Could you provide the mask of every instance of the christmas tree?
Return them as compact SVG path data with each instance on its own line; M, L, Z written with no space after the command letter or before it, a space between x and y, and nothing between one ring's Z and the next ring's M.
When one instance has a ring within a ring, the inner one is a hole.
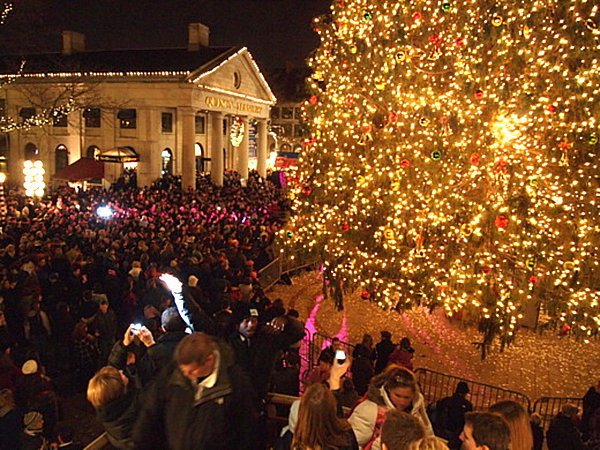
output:
M483 354L497 335L503 345L511 342L523 310L540 308L587 336L597 334L599 323L596 269L598 172L594 160L597 141L598 47L597 7L585 2L492 1L428 2L340 0L333 3L330 15L314 20L322 43L309 62L313 72L310 82L313 93L303 110L313 136L300 161L301 179L293 217L286 232L286 244L316 256L323 264L325 286L341 307L343 293L359 288L362 296L386 308L402 310L418 303L443 306L449 314L464 314L477 320L483 333Z

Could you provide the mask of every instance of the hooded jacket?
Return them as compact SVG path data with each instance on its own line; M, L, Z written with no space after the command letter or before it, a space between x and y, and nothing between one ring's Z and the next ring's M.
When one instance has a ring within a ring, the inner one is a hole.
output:
M139 410L138 391L133 389L124 396L116 399L96 409L97 417L102 423L104 427L111 445L119 449L127 450L134 448L133 441L131 437L134 424Z
M371 384L367 392L366 399L356 406L349 419L348 419L356 436L359 446L363 448L375 437L371 447L372 450L381 450L379 434L382 421L378 420L378 416L381 418L387 411L395 408L384 387ZM433 429L426 412L426 408L423 395L417 391L414 399L411 405L407 408L406 412L418 418L424 427L427 437L434 437Z

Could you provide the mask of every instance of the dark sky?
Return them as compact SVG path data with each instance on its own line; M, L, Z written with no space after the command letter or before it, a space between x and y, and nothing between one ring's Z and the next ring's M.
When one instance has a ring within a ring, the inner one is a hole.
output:
M288 59L299 64L318 43L317 37L310 27L312 18L328 11L331 0L20 0L14 2L17 12L13 21L20 24L29 23L29 38L19 38L18 42L28 41L30 46L60 48L60 31L65 28L86 33L86 44L89 49L114 48L144 48L185 46L187 42L187 23L200 21L211 28L211 45L246 45L262 66L271 67L282 67Z

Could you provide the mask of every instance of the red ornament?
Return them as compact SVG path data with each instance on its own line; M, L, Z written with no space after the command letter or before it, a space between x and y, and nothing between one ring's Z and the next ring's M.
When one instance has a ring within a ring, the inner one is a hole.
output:
M417 235L415 238L415 242L417 245L421 245L424 241L424 239L423 235Z
M505 174L507 170L508 166L508 164L505 160L501 159L496 165L495 170L496 173L500 173Z
M429 42L433 44L438 46L441 45L442 41L441 37L437 34L434 34L429 37Z
M368 300L370 297L370 293L367 291L363 291L361 294L361 298L365 300Z
M538 281L539 280L537 276L533 276L529 277L529 283L534 283Z
M482 89L477 89L474 94L475 96L475 98L480 99L484 97L484 93Z
M556 106L551 104L546 107L546 111L547 111L552 114L553 113L555 112L557 108Z
M415 21L420 21L422 18L422 14L420 12L416 12L412 14L414 15L412 16Z
M402 168L406 168L410 167L411 164L409 160L407 159L402 159L400 162L400 164Z
M301 192L306 196L309 196L312 192L312 190L311 186L307 185L303 187Z
M309 103L313 105L317 103L318 101L318 97L316 95L312 95L309 99Z
M484 266L482 270L483 273L486 274L490 273L492 269L490 266Z
M460 37L456 39L455 44L460 47L462 47L465 43L465 38L461 37Z
M345 70L346 70L350 67L349 66L348 60L343 60L342 63L341 68Z
M350 105L354 104L354 97L352 95L348 95L345 100L346 104Z
M476 152L473 152L470 157L470 161L471 165L479 165L481 158L480 154Z
M507 227L509 223L509 219L505 216L503 215L499 215L495 220L495 224L498 228L503 229Z
M390 111L388 115L388 122L393 124L397 123L399 117L397 112L391 111Z
M344 222L341 227L342 231L348 231L350 228L349 224L346 222Z

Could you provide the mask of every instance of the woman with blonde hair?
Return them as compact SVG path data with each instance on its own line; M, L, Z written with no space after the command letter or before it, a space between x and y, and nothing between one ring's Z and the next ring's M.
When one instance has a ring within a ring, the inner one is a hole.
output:
M412 443L408 446L407 450L449 450L449 448L444 441L436 437L427 437L422 439L421 439Z
M310 386L303 395L301 399L291 447L294 450L358 450L358 445L350 424L337 416L337 403L333 394L325 384L318 383Z
M531 450L533 447L533 437L529 415L522 405L512 400L506 400L496 403L490 407L490 411L500 414L508 424L511 432L511 450Z
M357 439L359 445L365 449L380 450L381 446L380 441L381 428L387 411L394 409L413 415L420 421L425 430L425 436L434 436L432 426L427 415L424 398L419 389L414 373L406 368L395 365L389 365L385 371L372 379L365 398L356 406L349 419Z

